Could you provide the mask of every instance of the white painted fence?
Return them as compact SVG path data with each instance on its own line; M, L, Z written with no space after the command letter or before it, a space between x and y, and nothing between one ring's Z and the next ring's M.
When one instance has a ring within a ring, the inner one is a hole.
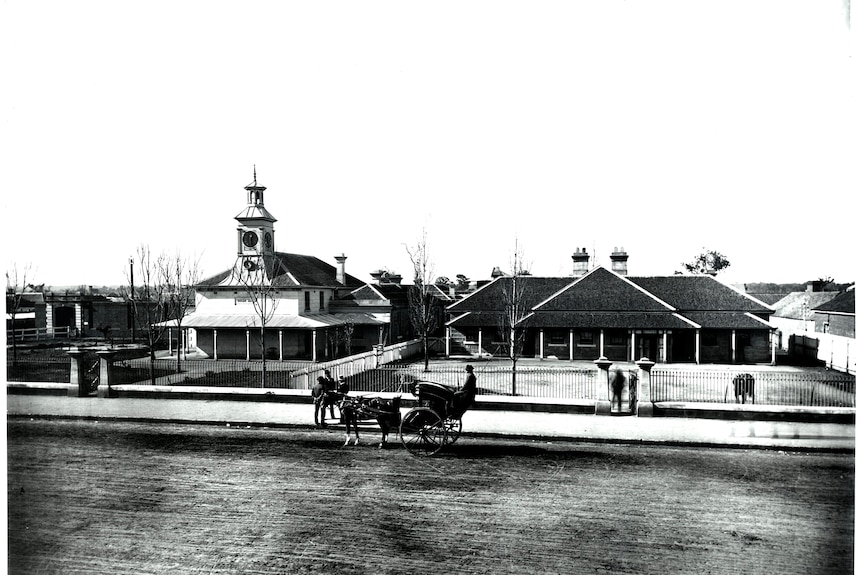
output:
M318 363L303 369L297 370L291 374L291 387L311 389L318 377L323 375L325 370L329 370L335 379L341 376L349 377L358 374L385 364L406 360L422 352L422 341L417 339L388 346L375 346L374 350L327 362Z

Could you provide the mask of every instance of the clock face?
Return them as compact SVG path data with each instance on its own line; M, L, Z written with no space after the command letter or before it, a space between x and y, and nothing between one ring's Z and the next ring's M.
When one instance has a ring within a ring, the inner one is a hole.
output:
M264 236L264 244L266 248L271 248L272 246L272 237L271 235L268 231Z
M256 233L252 231L248 231L243 234L242 239L244 245L250 248L255 246L258 242L258 237Z

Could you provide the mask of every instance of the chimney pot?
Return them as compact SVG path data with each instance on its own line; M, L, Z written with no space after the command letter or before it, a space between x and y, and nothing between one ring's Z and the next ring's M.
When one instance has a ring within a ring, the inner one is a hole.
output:
M344 286L346 279L345 266L345 262L347 258L343 253L335 257L337 263L336 276L336 281Z
M627 265L628 255L622 247L616 248L615 246L614 251L611 255L611 259L612 271L613 271L621 275L627 275Z

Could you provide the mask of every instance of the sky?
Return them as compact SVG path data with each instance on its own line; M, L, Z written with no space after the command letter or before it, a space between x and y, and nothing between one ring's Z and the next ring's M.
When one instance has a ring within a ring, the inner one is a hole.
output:
M671 275L705 248L722 252L732 265L718 277L728 282L805 282L829 275L839 282L856 281L857 210L845 200L858 196L859 128L853 98L852 36L847 0L650 0L371 2L77 2L5 0L0 4L0 72L3 77L0 169L5 269L31 267L30 278L49 285L115 285L125 283L129 258L139 246L199 259L205 277L229 268L236 255L236 223L255 169L274 217L278 251L313 255L335 265L334 255L346 254L346 271L364 281L377 268L412 277L407 250L424 236L435 276L488 279L494 266L509 271L516 245L533 275L570 275L573 251L584 248L608 268L611 251L625 249L630 275Z

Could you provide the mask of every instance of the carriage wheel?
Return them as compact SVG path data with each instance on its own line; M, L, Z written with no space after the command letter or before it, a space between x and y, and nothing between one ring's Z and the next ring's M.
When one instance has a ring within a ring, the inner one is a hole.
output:
M446 444L451 445L455 443L460 436L462 428L462 422L460 418L457 419L453 418L448 418L443 422L446 429L446 434L444 438Z
M406 449L413 455L422 455L427 456L435 454L440 451L446 442L446 428L441 417L432 409L425 407L417 407L410 410L403 418L400 428L400 438Z

